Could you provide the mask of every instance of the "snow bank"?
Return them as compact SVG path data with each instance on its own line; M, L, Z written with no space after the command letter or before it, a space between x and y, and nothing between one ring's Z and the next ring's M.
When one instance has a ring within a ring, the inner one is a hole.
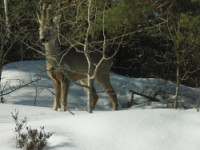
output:
M52 107L53 101L53 84L47 75L45 68L45 61L41 60L42 61L29 61L17 62L9 64L4 66L3 71L2 78L2 87L4 87L4 93L8 92L13 89L15 89L22 85L32 82L31 84L12 93L4 96L5 102L22 105L31 105L35 104L36 106L45 107ZM175 90L175 85L171 82L160 79L156 79L150 78L151 79L141 78L130 78L111 73L110 76L112 84L117 94L120 109L124 109L123 107L130 101L131 97L130 89L131 90L148 95L153 95L157 90L163 91L167 93L167 97L163 98L164 96L158 96L161 102L162 103L154 103L154 105L148 106L147 103L147 99L141 96L135 95L134 100L138 105L132 107L135 108L160 108L166 107L166 101L174 96ZM87 99L85 94L83 88L76 85L72 83L69 91L68 98L68 107L73 110L86 110ZM196 89L180 85L180 97L185 106L189 103L194 105L188 107L196 106L197 99L200 95L200 89ZM99 92L99 100L96 106L96 110L112 110L112 107L108 97L105 92ZM98 84L95 85L97 92L102 90ZM36 79L40 79L38 81L34 82Z

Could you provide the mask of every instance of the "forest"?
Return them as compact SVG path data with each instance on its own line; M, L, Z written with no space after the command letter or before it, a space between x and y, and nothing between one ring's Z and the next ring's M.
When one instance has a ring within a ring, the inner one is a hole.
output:
M14 150L18 148L33 150L51 149L56 150L70 149L85 150L91 149L100 150L106 150L110 149L121 150L199 150L200 132L199 128L200 122L199 116L200 104L200 0L195 0L0 0L0 108L1 112L0 123L0 143L1 149Z
M200 4L198 0L136 0L132 1L128 0L92 0L90 17L91 27L89 35L90 48L101 49L103 41L106 41L106 53L111 54L116 53L113 66L112 71L119 74L131 77L160 78L194 87L200 87L200 81L199 77L200 69L200 10ZM74 0L8 0L7 9L6 11L4 1L0 1L0 70L2 70L3 65L15 61L44 59L43 51L43 47L39 40L37 15L43 3L52 4L55 9L52 13L57 14L61 14L60 33L60 43L71 46L74 45L79 49L83 48L79 43L83 42L87 27L87 17L88 0Z

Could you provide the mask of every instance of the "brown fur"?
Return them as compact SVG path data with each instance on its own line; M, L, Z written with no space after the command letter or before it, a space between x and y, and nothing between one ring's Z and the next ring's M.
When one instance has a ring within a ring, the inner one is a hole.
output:
M57 38L58 32L56 27L59 23L59 16L54 17L52 21L48 17L51 7L47 8L46 9L46 5L43 5L42 16L37 18L40 24L40 40L44 43L46 56L46 66L47 72L49 76L53 81L55 90L54 105L54 110L57 110L59 105L61 104L62 111L66 111L68 90L69 90L70 81L80 81L84 88L86 94L88 94L87 81L87 76L88 66L87 61L84 54L77 52L74 50L70 50L66 47L60 46ZM101 65L94 79L97 82L101 85L108 95L111 101L113 106L113 110L117 110L117 100L115 92L112 87L110 81L109 76L109 72L112 65L112 60L110 59L108 60L104 60ZM97 53L91 53L91 57L93 66L92 67L92 71L94 71L95 66L100 60L103 54ZM94 109L96 104L98 100L98 96L96 92L94 87L92 87L92 108ZM68 50L68 53L63 57L62 53Z

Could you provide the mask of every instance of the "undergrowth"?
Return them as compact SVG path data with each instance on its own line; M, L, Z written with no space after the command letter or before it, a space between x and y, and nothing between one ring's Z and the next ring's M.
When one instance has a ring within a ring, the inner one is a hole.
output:
M47 133L45 132L44 127L40 127L40 129L32 129L32 128L27 126L27 117L22 118L24 119L19 119L18 114L19 116L19 112L15 110L15 113L11 113L15 123L16 142L16 144L17 148L21 148L27 150L41 150L47 145L47 141L52 135L52 133L47 132Z

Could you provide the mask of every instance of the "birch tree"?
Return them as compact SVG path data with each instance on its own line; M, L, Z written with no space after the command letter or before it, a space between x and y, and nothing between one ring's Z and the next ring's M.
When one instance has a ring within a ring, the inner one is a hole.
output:
M71 16L69 16L69 20L64 20L67 22L71 24L73 24L72 31L72 35L69 39L65 37L66 43L69 43L71 47L75 48L76 51L80 53L84 53L88 65L87 72L87 86L88 90L87 105L87 111L92 114L93 97L95 96L94 85L94 81L99 72L99 70L103 65L107 61L109 60L109 63L108 68L110 65L110 61L114 56L117 52L117 49L112 55L108 56L106 55L107 47L107 43L106 35L104 29L104 14L107 3L106 2L101 2L103 7L100 7L96 2L98 1L92 0L87 0L85 1L81 1L77 3L75 8L73 8L74 4L67 7L71 14L75 13L74 18ZM93 35L95 29L94 24L95 20L99 17L103 17L103 22L101 22L102 26L102 32L103 40L99 41L99 40L94 38ZM109 96L112 100L111 91L113 91L113 95L116 95L115 94L113 90L114 89L108 89L103 92L106 92ZM94 60L91 56L95 57L95 54L99 54L97 55L102 57L101 58L97 57L95 61ZM110 39L110 44L116 40ZM109 73L105 69L105 74ZM114 106L113 110L115 110L117 106ZM100 81L102 85L102 83L104 81ZM83 50L80 49L83 47ZM68 8L73 7L70 9ZM107 83L106 86L108 85ZM117 98L112 98L115 99Z
M7 34L6 34L8 39L10 39L10 28L9 15L8 6L9 0L4 0L4 6L5 14L5 18L6 30Z
M4 0L4 9L5 21L3 15L2 17L1 15L0 18L0 43L1 41L0 46L0 92L1 92L0 94L2 94L2 86L1 82L2 76L2 72L5 59L6 56L8 52L8 50L6 50L6 46L8 42L8 41L10 38L10 27L8 13L8 0ZM4 99L2 95L1 98L1 102L4 102ZM7 29L5 30L4 31L4 26ZM5 25L4 23L5 22Z
M9 57L8 57L11 53L13 49L15 44L21 40L25 38L26 37L21 37L21 34L25 32L22 30L14 30L14 32L11 32L11 25L15 28L14 26L16 25L17 26L18 21L23 18L20 16L21 17L15 16L13 14L12 18L8 17L14 12L13 10L9 10L9 0L5 0L1 3L3 3L4 12L3 10L1 15L0 13L0 90L1 102L3 98L3 96L6 94L2 92L5 87L5 85L2 85L2 74L3 66L4 64L9 62ZM17 54L19 51L15 46L15 53Z
M175 80L176 86L175 90L174 105L173 103L174 108L178 108L179 104L179 97L180 85L182 81L186 80L191 77L189 76L192 74L199 71L200 70L199 61L200 54L199 51L199 33L198 26L200 25L199 20L200 18L186 14L182 13L178 13L176 14L169 10L166 25L163 26L160 31L162 35L163 38L167 41L170 46L171 44L171 50L168 51L165 56L164 56L167 61L170 57L174 59L173 64L175 67Z
M4 23L3 25L4 21L3 16L0 16L1 17L0 19L1 29L0 27L1 33L1 40L0 55L0 79L1 81L1 77L3 65L5 57L5 52L4 54L5 49L4 51L5 47L3 47L7 44L8 40L9 38L10 40L10 27L8 13L8 0L4 0L4 7L5 23L6 31L4 31L3 26L4 28Z
M84 53L86 57L88 64L88 72L87 76L88 80L88 85L89 89L88 96L87 105L87 109L89 113L92 113L92 106L91 108L92 104L91 106L92 98L92 91L93 83L93 79L91 78L93 73L91 71L91 64L92 66L91 62L92 64L91 59L89 53L90 53L89 50L88 45L89 33L91 29L91 23L90 19L91 15L90 12L91 14L91 4L92 0L88 0L88 3L87 18L88 25L85 36L84 49Z

